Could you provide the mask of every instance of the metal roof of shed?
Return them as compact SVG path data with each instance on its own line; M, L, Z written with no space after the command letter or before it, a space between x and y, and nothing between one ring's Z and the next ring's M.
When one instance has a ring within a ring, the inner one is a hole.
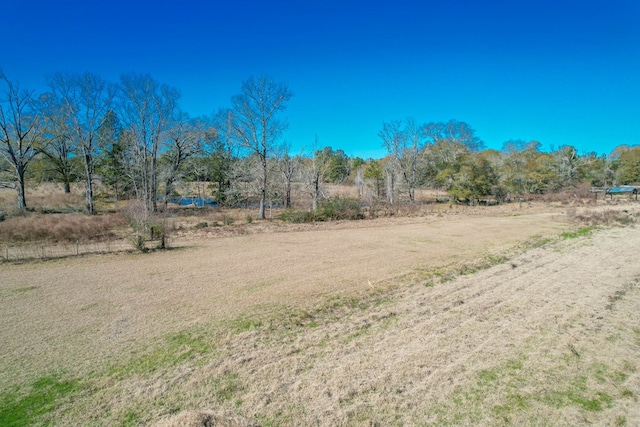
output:
M619 187L613 187L608 189L606 192L610 194L633 193L637 194L640 187L636 186L623 186Z

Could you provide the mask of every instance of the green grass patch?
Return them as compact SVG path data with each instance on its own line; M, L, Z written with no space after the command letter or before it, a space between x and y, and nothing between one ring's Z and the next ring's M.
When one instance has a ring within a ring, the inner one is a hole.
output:
M258 320L247 318L236 318L231 322L230 329L234 333L240 333L260 328L263 324L262 320Z
M285 413L281 411L279 411L272 415L256 415L256 419L262 427L278 427L284 425L291 424L291 415Z
M133 427L141 424L142 417L142 413L138 410L134 409L128 409L123 416L121 420L122 426L129 426Z
M372 324L365 324L361 326L356 330L356 331L348 335L342 339L343 344L347 344L352 342L364 336L371 334L372 329L371 328Z
M175 366L186 361L211 352L215 350L216 346L213 339L201 332L187 331L182 331L167 336L160 344L149 351L135 357L130 360L127 364L113 367L109 373L120 379L137 374L146 374L154 372L158 370Z
M587 386L587 376L580 376L570 383L568 387L563 390L549 392L543 398L543 402L555 408L560 408L572 405L576 405L587 411L598 412L602 411L606 407L611 407L613 400L611 396L603 392L599 392L591 393Z
M71 380L63 379L60 374L56 374L40 378L35 381L22 392L17 391L0 394L0 426L7 427L15 427L32 425L39 421L42 416L56 409L58 405L66 401L79 392L81 388L77 380Z
M472 266L464 265L458 272L459 275L468 275L473 274L477 272L477 269Z
M233 373L229 373L213 380L211 386L211 392L218 402L222 402L229 401L235 398L234 404L238 406L242 404L242 401L237 398L237 394L241 392L244 388L237 374Z
M627 425L627 422L626 417L622 416L617 416L615 420L615 425L618 426L623 426Z
M526 409L530 407L529 401L527 396L517 393L513 393L506 396L504 404L494 405L492 409L496 414L503 418L508 418L513 412Z
M524 243L521 248L522 248L521 252L523 252L530 249L539 248L543 247L553 242L555 240L551 237L545 237L541 235L537 234L531 236L529 240Z
M38 289L38 286L24 286L26 287L21 287L12 289L11 292L13 294L20 294L28 292L33 290Z
M387 329L394 325L398 322L398 318L396 313L392 312L385 316L383 321L381 325L380 324L381 329Z
M494 382L498 379L498 375L496 371L494 370L481 370L477 375L477 379L478 385L483 386L487 385L490 383Z
M432 287L438 284L446 283L454 280L458 277L468 275L472 275L495 266L503 263L509 260L508 255L498 254L488 254L483 257L470 263L461 264L452 263L447 265L435 267L419 267L414 269L407 277L408 280L415 281L423 283L427 287Z
M510 419L512 415L525 410L530 407L531 396L520 392L522 383L521 372L524 365L524 357L516 357L489 369L483 369L476 374L474 383L469 387L454 394L447 408L443 408L446 415L442 421L446 424L471 424L487 422L486 408L490 410L496 420Z
M583 227L573 231L569 231L561 233L560 237L563 239L572 239L587 236L591 234L595 229L596 231L596 227Z
M0 299L22 295L30 292L39 288L38 286L23 286L25 287L11 288L5 289L4 291L0 291Z
M597 363L584 370L584 374L579 376L564 375L565 370L560 371L555 369L539 373L546 379L541 383L532 378L526 356L515 357L488 369L484 369L476 373L474 382L467 387L458 391L451 396L449 402L442 406L443 416L440 420L443 424L473 424L477 423L496 424L513 423L527 414L535 407L540 405L556 409L571 407L577 407L584 412L600 412L613 406L614 396L610 395L608 385L605 389L598 384L619 386L629 377L623 370L615 370L603 363ZM633 398L626 388L627 392L623 397ZM553 384L550 390L548 384Z
M634 394L632 390L628 389L624 388L626 389L622 389L620 393L621 397L626 398L633 398L634 396Z
M487 257L487 260L490 265L497 265L506 262L508 259L508 257L503 255L491 255Z
M369 301L355 297L347 296L337 295L328 297L326 301L320 309L319 311L325 311L327 312L337 310L342 308L366 310L370 306Z

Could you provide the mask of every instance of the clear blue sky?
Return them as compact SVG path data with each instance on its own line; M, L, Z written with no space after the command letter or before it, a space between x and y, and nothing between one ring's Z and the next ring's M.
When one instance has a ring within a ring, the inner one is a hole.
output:
M123 72L149 73L159 81L175 86L182 92L182 108L192 115L209 114L230 104L230 97L239 92L241 82L249 76L266 74L287 83L294 93L286 114L290 126L284 137L296 149L312 147L317 134L320 146L331 146L353 156L378 157L385 155L377 135L383 122L412 116L420 122L455 119L469 123L488 147L499 148L508 139L539 140L545 149L570 143L581 152L609 153L618 144L640 144L640 0L440 0L436 1L266 0L183 1L175 2L2 0L0 67L24 87L43 91L45 76L57 71L91 71L115 82Z

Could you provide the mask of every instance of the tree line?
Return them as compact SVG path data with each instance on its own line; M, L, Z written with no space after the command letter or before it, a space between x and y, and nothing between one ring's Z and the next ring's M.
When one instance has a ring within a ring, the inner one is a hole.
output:
M411 118L383 123L377 136L388 154L382 159L351 158L342 150L319 146L317 138L310 150L293 153L283 137L288 125L282 114L293 94L286 84L267 77L252 77L242 82L239 93L231 98L230 105L209 116L192 117L180 107L179 89L159 82L147 74L123 74L117 82L110 82L93 73L57 73L47 78L46 92L39 94L22 88L0 71L0 186L15 188L19 209L27 210L25 187L27 178L61 182L68 193L72 182L84 181L86 212L95 213L95 186L97 182L108 188L113 199L134 198L141 202L148 216L163 208L176 192L176 184L186 181L211 183L204 192L213 195L218 203L233 206L255 204L262 220L268 205L293 206L293 189L310 201L313 210L327 197L326 184L348 183L356 186L361 199L383 200L391 204L416 202L416 190L424 187L443 189L454 200L470 204L489 196L500 202L518 196L551 192L585 183L603 187L640 182L640 146L618 146L610 155L580 154L571 145L544 152L539 142L515 140L505 142L501 150L487 149L469 124L459 121L419 123Z
M541 151L542 144L537 141L512 140L504 142L501 150L487 149L467 123L454 120L417 125L414 118L384 123L379 134L388 153L383 173L377 172L380 178L384 175L387 193L391 202L394 194L405 194L406 199L413 202L415 189L419 187L439 188L447 190L450 197L457 201L472 203L484 198L492 197L499 202L512 198L529 194L543 194L576 187L583 184L595 187L607 187L640 183L640 147L623 145L617 147L608 155L599 155L595 152L580 154L574 146L566 145L550 151Z

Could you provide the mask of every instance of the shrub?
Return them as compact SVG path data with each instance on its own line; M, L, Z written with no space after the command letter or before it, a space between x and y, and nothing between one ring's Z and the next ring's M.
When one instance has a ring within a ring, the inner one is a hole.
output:
M280 214L280 218L282 221L294 223L306 223L314 221L314 213L307 211L303 211L292 209L287 209Z
M280 214L280 219L287 222L298 223L305 223L317 221L346 220L364 219L360 199L339 196L324 201L319 204L318 208L315 212L303 211L292 209L287 209Z
M169 234L175 228L175 224L165 216L150 215L142 202L131 202L125 210L124 214L131 228L128 238L136 249L143 252L147 251L146 244L147 241L158 241L157 249L165 249L167 246Z
M363 219L361 204L360 200L355 198L337 196L324 201L319 205L318 209L315 213L315 219L319 221L338 220L350 220Z

